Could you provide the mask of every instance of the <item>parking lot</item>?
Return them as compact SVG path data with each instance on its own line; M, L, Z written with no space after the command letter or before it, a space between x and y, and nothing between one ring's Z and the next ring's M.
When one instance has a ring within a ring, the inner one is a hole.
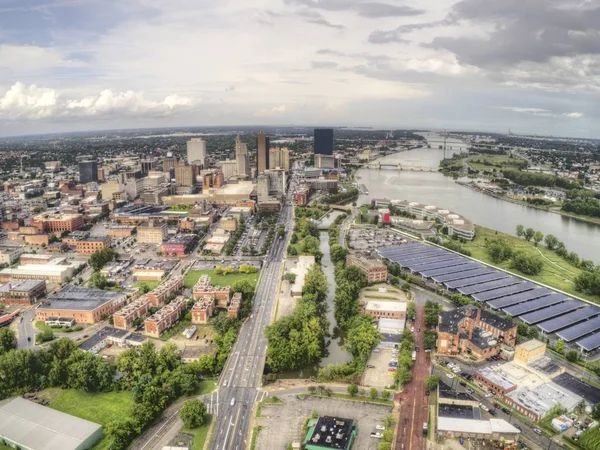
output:
M376 450L380 440L369 435L376 430L374 426L383 424L383 417L392 412L392 407L388 406L329 398L323 398L308 396L302 401L295 395L278 396L284 402L280 404L263 404L261 417L257 419L257 424L263 427L259 433L256 448L263 450L278 450L285 449L288 444L295 442L301 442L303 438L301 429L306 419L315 411L321 416L326 415L338 418L353 419L357 422L358 432L353 448L363 450Z
M383 246L396 245L400 244L407 239L397 232L387 229L379 229L374 226L367 227L352 227L349 234L352 248L359 250L375 249Z
M390 361L397 361L397 357L393 356L391 348L378 348L379 351L373 351L370 356L363 377L362 384L366 386L374 387L378 389L383 389L393 384L395 372L388 371Z

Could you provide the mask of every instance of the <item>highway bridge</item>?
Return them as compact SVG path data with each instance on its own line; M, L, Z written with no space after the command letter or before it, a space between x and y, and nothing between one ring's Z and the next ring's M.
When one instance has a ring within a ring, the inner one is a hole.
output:
M366 164L366 167L370 169L385 170L413 171L430 172L437 172L440 168L436 166L418 165L413 165L400 163L396 164L386 163L382 163L378 161L376 161Z

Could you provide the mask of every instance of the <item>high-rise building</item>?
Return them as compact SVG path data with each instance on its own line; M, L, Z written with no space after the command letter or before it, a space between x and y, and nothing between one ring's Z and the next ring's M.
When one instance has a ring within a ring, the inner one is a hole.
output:
M221 167L225 181L226 180L236 175L237 173L237 161L235 160L226 160L221 162Z
M195 179L196 171L194 165L187 165L183 162L179 162L175 169L175 174L176 186L181 187L190 187L195 185Z
M333 129L327 128L319 128L314 130L314 143L313 145L315 154L333 155L334 142L334 138Z
M144 159L140 161L141 171L143 176L146 176L149 172L154 170L156 165L156 161L152 159Z
M269 162L270 138L264 133L262 132L257 135L256 141L257 153L257 170L259 174L270 168Z
M275 147L270 149L269 156L269 169L274 169L278 168L286 170L290 170L289 157L289 151L287 147Z
M177 165L177 158L172 156L167 156L167 157L163 159L163 170L164 172L168 172Z
M206 168L206 142L202 139L197 138L193 138L187 142L187 160L189 164L195 163L200 165L204 168Z
M248 155L247 144L242 142L240 136L238 135L235 142L236 148L236 155L237 175L242 177L249 175L249 160Z
M286 147L282 148L281 149L281 168L285 170L290 170L290 166L289 149Z
M269 177L267 173L263 173L258 175L257 180L257 192L258 202L268 201L269 197Z
M98 165L97 161L88 160L86 161L82 161L79 163L80 183L84 184L92 182L98 182Z

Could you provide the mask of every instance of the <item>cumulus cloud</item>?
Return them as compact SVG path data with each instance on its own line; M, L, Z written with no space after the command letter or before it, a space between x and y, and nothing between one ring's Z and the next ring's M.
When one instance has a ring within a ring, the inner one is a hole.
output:
M117 116L140 117L165 116L193 106L195 102L189 98L174 94L167 96L163 101L153 101L145 99L143 93L131 91L117 92L108 89L104 90L98 95L92 95L77 99L62 95L57 90L16 82L0 99L0 119L14 120L19 119L51 119L100 116Z
M420 15L424 13L424 10L415 8L401 4L394 0L390 2L378 2L367 0L284 0L285 3L292 5L297 5L305 7L330 11L341 11L348 10L357 12L360 16L368 18L399 17Z
M581 118L584 114L580 112L570 112L568 113L564 113L563 115L570 118Z
M265 108L255 112L255 115L263 117L276 116L284 114L286 110L286 105L278 105L270 108Z

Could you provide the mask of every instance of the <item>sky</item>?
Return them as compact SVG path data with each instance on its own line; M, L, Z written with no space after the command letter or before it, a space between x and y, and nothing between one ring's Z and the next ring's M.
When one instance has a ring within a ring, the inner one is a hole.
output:
M364 126L387 128L427 128L540 134L600 138L600 0L104 0L0 0L0 135L149 127L236 125L283 125Z

